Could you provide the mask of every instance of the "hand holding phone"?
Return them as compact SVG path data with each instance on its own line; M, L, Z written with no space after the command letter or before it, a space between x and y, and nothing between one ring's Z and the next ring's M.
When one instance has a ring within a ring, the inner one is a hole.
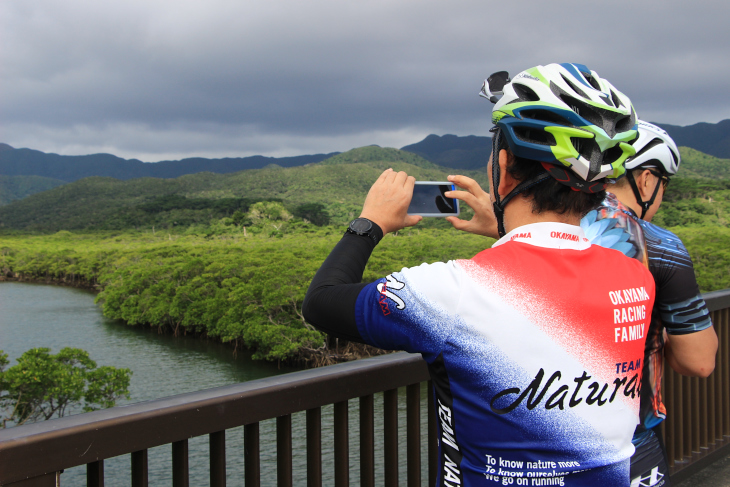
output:
M408 176L404 171L397 172L389 168L383 172L370 189L364 203L360 217L368 219L375 223L382 229L384 234L417 224L423 217L407 214L408 204L411 198L415 178Z

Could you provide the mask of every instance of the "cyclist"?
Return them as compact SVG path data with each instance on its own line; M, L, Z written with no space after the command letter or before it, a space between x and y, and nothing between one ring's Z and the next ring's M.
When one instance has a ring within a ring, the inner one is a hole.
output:
M641 423L637 428L633 440L636 450L631 463L632 486L668 486L669 478L660 425L667 415L660 392L664 357L674 370L683 375L705 377L714 370L717 339L705 302L700 296L691 259L681 240L671 232L650 223L659 208L670 177L675 175L681 162L680 154L673 140L662 128L639 120L639 139L633 144L637 151L636 155L626 163L627 176L611 187L606 199L600 208L587 214L581 224L590 240L595 244L613 246L633 257L647 262L656 284L656 298L646 342L641 398ZM616 235L615 227L625 229L632 240L645 240L645 248L634 248L605 237L610 232Z
M488 170L500 240L471 259L404 268L372 283L361 283L364 267L382 235L416 224L421 217L407 215L415 178L387 169L369 190L360 218L354 220L314 277L302 307L307 321L336 336L385 348L421 353L431 371L439 429L439 485L596 485L629 486L629 459L634 450L630 440L638 420L640 375L646 329L654 296L654 281L644 265L615 251L590 244L579 225L581 216L602 202L606 181L623 175L625 159L635 153L630 143L637 136L634 110L628 98L582 64L554 64L527 69L502 86L497 81L488 91L504 91L491 113L495 132Z

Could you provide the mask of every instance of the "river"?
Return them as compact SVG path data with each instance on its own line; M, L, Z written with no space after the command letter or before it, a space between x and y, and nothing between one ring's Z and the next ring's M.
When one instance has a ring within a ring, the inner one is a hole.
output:
M240 353L234 356L232 348L212 341L186 336L177 337L158 333L156 329L127 325L104 317L99 306L94 303L94 294L90 291L66 287L0 281L0 349L8 353L11 367L22 353L33 347L49 347L54 354L64 347L76 347L86 350L98 364L132 369L129 399L120 400L118 404L127 404L257 379L297 370L251 359L250 354ZM243 485L243 428L227 430L227 485L232 486ZM271 420L261 424L261 446L262 486L275 485L275 421ZM190 460L190 485L208 485L208 439L204 436L189 440ZM171 485L171 446L164 445L149 450L149 485ZM114 487L131 485L130 455L105 460L105 485ZM331 420L332 406L323 408L322 419L324 485L331 484L333 457L331 450ZM350 401L351 469L351 482L356 485L359 481L357 449L353 447L358 436L357 403ZM86 468L81 466L66 470L61 476L61 486L85 486ZM294 452L303 451L305 431L304 413L293 416ZM295 485L305 485L305 454L294 457ZM378 424L382 422L382 398L376 396L376 437ZM405 426L404 397L399 397L399 426ZM381 479L382 471L378 470L375 475ZM382 452L376 452L376 458L382 457ZM404 469L399 475L405 479ZM424 455L426 441L423 437ZM425 410L422 422L425 426Z

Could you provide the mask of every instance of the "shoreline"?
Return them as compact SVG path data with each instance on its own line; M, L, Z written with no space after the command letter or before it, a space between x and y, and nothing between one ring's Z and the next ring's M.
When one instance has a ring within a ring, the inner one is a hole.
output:
M393 352L354 342L344 342L340 347L339 340L335 339L335 349L327 348L314 349L306 348L300 350L297 357L290 360L277 361L278 364L301 367L306 369L319 367L387 354ZM61 286L87 290L97 295L101 290L101 284L82 280L74 280L70 282L66 279L52 278L28 278L16 275L12 276L0 275L0 282L12 282ZM196 339L213 341L229 347L235 356L239 349L250 352L254 350L239 347L238 339L226 342L214 337L209 337L207 333L190 331L184 328L180 330L174 329L168 325L159 326L151 324L131 325L119 319L126 326L140 326L152 329L156 328L159 334L171 334L175 336L184 336L191 335ZM265 362L274 362L263 360Z

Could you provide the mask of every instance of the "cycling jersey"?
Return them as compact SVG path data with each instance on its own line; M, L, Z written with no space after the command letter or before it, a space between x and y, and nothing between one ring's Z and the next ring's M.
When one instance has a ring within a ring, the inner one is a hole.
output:
M661 398L661 383L663 367L664 328L670 336L692 333L709 328L712 324L706 304L700 295L691 259L681 240L671 232L638 218L630 209L620 203L614 194L608 193L602 206L586 215L580 223L591 243L622 251L627 255L646 263L655 280L657 293L646 342L641 403L642 428L654 428L666 417L666 410Z
M640 384L645 334L654 297L654 282L644 266L616 251L590 245L580 227L557 223L537 223L516 228L488 249L471 258L404 269L359 289L355 307L355 322L364 342L383 348L420 352L428 364L436 394L435 403L439 426L439 486L500 485L629 485L629 459L634 450L630 440L638 420ZM337 267L329 258L322 268Z

